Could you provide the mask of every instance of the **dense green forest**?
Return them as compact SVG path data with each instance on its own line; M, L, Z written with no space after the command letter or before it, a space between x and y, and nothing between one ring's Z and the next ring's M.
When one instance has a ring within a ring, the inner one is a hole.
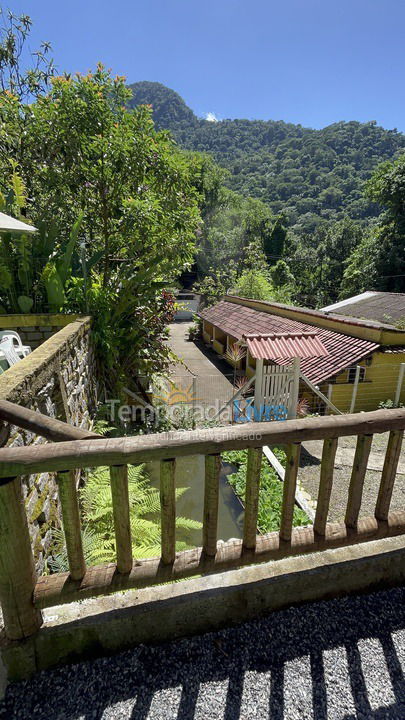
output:
M140 82L130 86L133 93L131 106L146 103L152 104L155 124L160 129L169 129L179 144L188 149L212 153L213 158L230 172L227 184L232 190L264 200L274 213L285 212L291 228L311 233L324 220L341 220L347 215L356 220L378 215L379 207L363 194L363 185L379 162L392 159L405 150L405 136L395 130L385 130L374 123L338 122L321 130L316 130L280 121L268 121L240 119L215 122L197 118L178 94L158 83Z
M177 143L190 152L208 153L224 171L217 183L220 188L210 208L203 212L204 228L197 243L198 270L205 294L212 300L216 290L237 286L235 278L246 272L253 272L252 257L270 284L264 295L318 306L366 289L405 291L405 278L403 221L405 136L396 130L386 130L375 123L337 122L319 131L280 121L238 120L210 121L198 118L177 93L159 83L139 82L132 85L131 108L145 103L151 105L156 128L169 130ZM214 166L206 163L206 175L215 176ZM260 289L250 291L263 295L263 284Z

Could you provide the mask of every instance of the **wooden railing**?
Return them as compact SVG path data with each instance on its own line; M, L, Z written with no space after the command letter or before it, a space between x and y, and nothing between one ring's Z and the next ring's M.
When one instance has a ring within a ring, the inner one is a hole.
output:
M313 418L270 423L252 423L248 425L113 439L105 439L43 418L28 410L16 411L0 402L0 419L28 424L46 437L61 442L0 450L0 595L7 637L16 639L28 636L38 630L42 622L41 609L51 606L126 589L143 587L200 574L216 573L250 564L397 535L405 534L405 512L389 512L405 423L405 410L400 409L334 417ZM70 572L36 578L21 487L21 476L40 472L56 472ZM83 551L80 517L75 476L75 470L109 465L110 470L116 550L116 563L86 568ZM128 493L127 466L151 460L160 460L161 536L161 557L144 560L133 558ZM205 479L202 547L180 552L175 551L175 458L197 454L205 455ZM243 539L217 544L219 484L222 451L247 448L248 457ZM258 500L263 445L287 445L287 461L279 532L257 535ZM293 528L293 515L301 442L315 439L324 440L318 501L314 526ZM338 437L357 435L357 445L349 484L346 516L340 523L327 523ZM387 431L389 438L374 517L359 518L364 481L373 434ZM69 431L86 434L86 439L65 440Z

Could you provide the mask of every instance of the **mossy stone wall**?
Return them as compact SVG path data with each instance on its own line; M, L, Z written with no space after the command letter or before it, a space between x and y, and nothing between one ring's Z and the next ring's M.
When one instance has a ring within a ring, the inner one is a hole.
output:
M13 316L14 324L12 329L17 329L24 341L33 346L28 334L49 335L32 353L0 375L0 397L76 426L88 429L91 425L97 402L97 380L95 356L92 339L90 318L70 319L66 325L66 316L51 316L47 326L45 316L24 316L23 320L17 316ZM60 511L55 480L52 474L43 473L22 478L23 490L33 548L38 571L42 573L52 540L52 529L60 525ZM0 434L1 446L23 446L47 442L42 438L14 426L2 427ZM3 324L0 316L0 329L11 329L8 318ZM25 317L29 317L31 325L27 325Z

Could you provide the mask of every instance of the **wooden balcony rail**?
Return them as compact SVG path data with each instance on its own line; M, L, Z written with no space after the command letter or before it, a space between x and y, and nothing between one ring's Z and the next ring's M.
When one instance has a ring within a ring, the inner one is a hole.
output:
M20 638L32 634L41 624L40 608L132 588L138 588L194 575L215 573L249 564L397 535L405 534L405 511L390 513L390 505L405 426L405 409L394 409L351 415L267 423L251 423L247 425L114 439L96 437L21 448L0 449L0 599L4 612L6 635L11 638ZM20 475L55 471L58 483L69 568L69 572L35 578L26 516L22 498ZM85 568L75 476L76 469L109 466L110 470L117 563ZM160 459L161 557L146 560L133 559L128 492L127 465ZM180 552L175 551L175 471L176 457L205 454L205 479L202 547ZM248 454L243 540L218 543L218 504L221 451L247 448ZM257 524L262 446L280 444L287 445L287 465L284 483L280 531L257 536ZM293 515L301 442L314 439L324 440L320 474L319 494L314 526L293 528ZM327 523L338 437L358 436L354 461L348 491L348 502L344 522ZM374 518L359 518L365 474L373 433L390 432ZM52 422L48 417L46 422L40 419L41 431L58 439L69 431L59 426L52 431ZM36 419L22 414L22 421L32 425ZM11 421L16 424L15 412Z
M66 423L44 415L40 413L4 400L0 400L0 420L16 426L34 433L50 441L57 442L73 440L94 439L102 437L93 432L72 426Z

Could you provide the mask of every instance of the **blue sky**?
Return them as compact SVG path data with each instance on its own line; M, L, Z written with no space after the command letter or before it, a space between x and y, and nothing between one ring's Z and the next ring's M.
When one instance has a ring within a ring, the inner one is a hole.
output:
M29 45L34 49L40 39L51 41L58 70L86 72L100 60L116 73L126 75L128 82L143 80L159 81L179 92L191 108L200 116L210 112L221 118L243 117L248 118L279 119L318 128L339 120L375 120L384 127L405 130L404 55L405 0L117 0L113 3L102 0L68 0L64 3L53 0L10 0L8 7L14 11L29 14L35 22Z

